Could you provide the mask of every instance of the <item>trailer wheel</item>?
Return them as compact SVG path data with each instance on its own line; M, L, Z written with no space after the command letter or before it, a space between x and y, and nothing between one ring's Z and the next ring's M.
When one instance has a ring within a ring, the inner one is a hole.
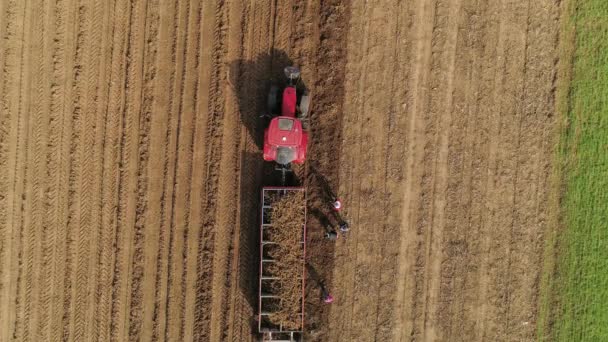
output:
M278 111L277 99L278 93L278 88L276 85L272 85L268 94L267 104L268 110L272 116L273 115Z

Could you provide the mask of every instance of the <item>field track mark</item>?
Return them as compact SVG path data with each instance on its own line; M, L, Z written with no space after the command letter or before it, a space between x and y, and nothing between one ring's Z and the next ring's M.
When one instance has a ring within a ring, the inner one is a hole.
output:
M200 215L193 219L192 208L200 209L201 204L202 178L194 178L194 169L199 169L194 162L195 156L203 157L199 150L199 145L195 145L195 140L201 131L197 131L197 125L201 117L198 112L197 106L199 93L199 73L202 42L201 38L203 7L201 3L197 3L190 10L189 31L192 37L188 39L186 63L186 81L187 86L184 90L182 110L192 114L185 117L184 135L185 157L188 163L185 175L185 183L189 185L184 200L185 205L188 209L185 218L183 236L183 246L181 251L182 271L181 281L183 285L181 293L182 304L181 309L181 318L180 337L183 341L187 335L192 340L193 328L193 309L188 299L194 297L196 277L196 266L198 245L192 242L190 236L198 236L200 227ZM203 120L208 119L204 116Z
M293 58L291 49L292 45L293 15L293 7L294 0L290 0L286 1L275 1L274 13L272 18L275 22L273 36L273 41L272 48L285 53L291 58ZM274 70L280 67L276 64L270 74L277 74L280 70Z
M59 201L59 193L63 183L59 183L59 173L61 165L61 143L63 112L63 100L62 96L64 81L62 75L64 64L64 51L61 45L65 36L66 27L61 24L65 22L58 18L64 10L61 3L48 2L45 9L46 13L44 23L46 32L43 49L51 55L44 57L44 68L49 76L47 83L43 85L44 89L48 89L48 102L44 100L42 104L47 112L48 118L45 123L47 130L45 165L46 166L44 174L39 176L47 182L44 187L44 218L42 222L41 237L42 245L40 249L42 254L39 276L36 280L40 290L40 297L38 308L40 315L36 329L37 333L37 340L50 340L53 328L52 324L54 297L56 291L62 291L56 287L56 278L55 267L57 255L56 250L57 236L66 235L58 226L58 212L56 206ZM42 122L45 118L39 118Z
M397 292L397 283L395 276L399 266L398 261L400 242L401 218L404 205L403 195L407 182L403 178L405 168L410 158L410 154L407 149L409 136L406 135L411 112L406 111L407 105L406 100L409 90L405 87L396 86L409 77L412 54L411 40L407 39L409 32L408 28L413 25L412 4L400 2L393 11L397 13L394 26L388 36L394 37L393 46L394 50L393 57L387 65L387 70L391 70L391 74L386 76L387 84L392 91L389 96L390 102L387 111L387 120L385 124L387 135L386 148L386 156L383 163L385 181L383 190L384 194L382 213L384 219L384 235L382 239L381 258L378 262L383 265L380 272L379 286L377 290L377 313L375 321L375 327L374 341L388 341L393 340L396 331L395 327L402 323L397 320L397 314L394 303Z
M495 65L494 74L490 75L492 82L492 95L487 106L492 109L488 111L490 125L488 137L488 173L485 192L488 199L485 209L481 216L482 228L479 233L482 238L480 250L487 251L491 248L492 238L492 234L490 230L492 225L490 213L495 210L495 203L489 200L489 195L495 191L495 178L497 171L497 154L498 144L497 139L500 129L501 117L499 112L494 108L498 106L498 99L502 96L504 87L503 80L504 62L505 20L504 16L499 15L497 34L497 40L495 56ZM481 258L480 269L479 310L479 317L485 318L480 320L478 328L478 335L482 340L488 338L487 333L488 326L487 313L490 309L488 301L490 281L487 275L491 266L490 258ZM501 13L505 6L499 6L496 12Z
M110 84L112 80L112 46L114 31L113 27L114 5L112 1L103 1L103 5L97 2L93 13L104 13L99 15L101 35L99 42L99 47L96 51L99 57L98 75L95 77L97 81L97 92L95 106L95 123L96 132L93 144L96 149L96 154L98 161L94 169L95 174L94 189L95 202L91 214L91 231L97 231L97 241L93 243L92 253L89 259L89 279L88 300L90 304L87 308L85 320L90 324L87 336L92 340L103 340L105 336L101 326L105 314L103 309L108 308L101 303L106 297L109 288L104 284L107 278L109 265L112 257L108 255L109 241L112 236L111 224L105 224L105 200L112 201L106 198L106 194L114 190L116 185L115 180L106 169L108 154L107 150L109 141L111 146L112 136L118 131L108 132L108 123L111 119L108 112ZM107 189L108 184L113 188Z
M154 318L155 296L158 289L150 284L159 285L158 278L159 262L158 258L161 239L161 216L164 209L163 188L163 180L165 176L163 164L167 158L165 147L168 143L166 131L168 125L166 92L169 87L165 82L168 78L160 58L164 57L169 60L164 54L162 40L165 39L161 14L164 9L158 1L150 1L147 6L147 22L144 55L147 61L144 65L144 90L142 94L143 115L140 119L140 139L139 143L140 163L138 173L138 196L136 230L136 250L134 260L140 263L134 266L133 277L142 280L133 284L132 288L130 337L146 341L152 340L156 322Z
M71 138L73 127L69 100L73 92L72 82L74 70L71 66L73 65L75 56L76 32L68 28L75 27L76 13L76 5L71 1L55 5L54 22L61 25L57 30L56 35L58 49L53 57L64 62L60 65L54 65L54 71L57 76L56 87L53 94L56 98L51 111L60 113L59 126L59 158L58 163L57 186L60 191L55 205L56 219L53 223L59 227L53 253L54 266L52 270L53 274L53 296L51 306L49 340L54 341L62 340L64 335L64 328L68 323L64 322L66 305L69 305L69 290L65 287L72 286L67 280L69 273L68 266L69 248L71 241L70 229L68 217L69 202L72 195L70 191L70 160Z
M166 85L157 87L155 98L159 101L155 106L160 113L166 113L166 127L164 127L163 168L163 177L160 202L158 247L154 310L153 315L152 341L165 340L166 325L168 313L167 296L168 290L169 256L170 240L172 232L170 232L173 201L175 158L170 157L172 151L176 149L177 140L176 135L179 122L175 107L177 96L174 89L179 89L178 82L182 79L175 76L180 67L182 62L177 54L177 50L179 45L178 34L183 31L180 27L180 12L178 8L179 3L164 2L161 11L167 15L161 16L160 33L161 43L169 40L170 44L160 44L158 61L171 60L171 65L167 68L158 67L159 81L166 80ZM156 129L154 121L152 130L154 135ZM149 224L154 225L154 218ZM156 205L152 201L150 205Z
M109 24L113 22L110 40L105 55L110 67L108 74L109 83L105 94L106 104L106 115L104 127L103 176L101 219L102 230L99 271L96 295L98 296L97 305L97 327L99 340L108 341L112 339L113 329L117 324L112 301L115 292L114 283L114 269L121 260L117 260L118 254L113 250L117 247L118 225L118 214L120 179L122 169L119 165L121 158L121 147L122 125L121 108L124 104L124 96L123 87L126 75L126 44L129 28L129 13L125 2L113 2L108 4L111 8L108 20Z
M514 164L514 174L512 181L511 221L508 228L509 234L506 238L508 244L505 280L506 303L504 303L504 327L503 331L510 336L514 336L518 331L520 327L512 327L510 320L513 302L517 300L517 295L516 293L518 284L514 284L512 270L516 263L521 262L519 259L519 252L514 249L518 239L516 232L520 227L518 208L521 206L521 199L518 193L518 189L522 181L521 166L522 159L519 154L522 146L522 140L525 120L528 115L524 111L524 103L526 87L528 59L528 42L531 24L530 19L531 0L521 0L522 13L525 10L525 23L519 23L526 29L523 32L523 44L521 62L521 70L518 79L521 78L521 82L516 85L517 92L514 97L518 100L514 109L514 115L517 121L515 140L512 144ZM524 190L534 192L534 189L529 188ZM524 161L528 157L523 157Z
M24 231L23 250L23 267L24 279L22 296L23 307L22 316L23 332L22 339L27 340L38 340L38 309L40 294L40 288L35 277L39 272L41 254L42 240L39 233L42 229L43 221L43 191L46 169L46 165L43 161L46 151L47 130L43 122L48 122L48 102L50 94L44 91L49 82L44 60L48 50L45 49L45 39L48 35L48 29L45 24L48 13L42 3L36 3L33 7L29 44L30 49L30 68L34 70L31 79L32 84L28 95L29 109L26 116L30 121L28 128L28 149L26 161L25 184L26 192L24 197L23 226Z
M512 261L510 265L509 284L513 293L508 312L508 330L515 340L531 340L535 338L538 301L538 280L542 271L541 267L544 248L543 239L547 217L546 204L550 171L552 151L545 146L552 141L551 137L555 107L553 91L555 76L556 47L558 30L557 26L558 8L554 1L530 1L528 11L528 27L526 39L526 52L524 82L520 107L522 119L517 157L518 161L518 174L515 192L518 199L514 208L514 221L512 235Z
M191 145L191 124L193 113L190 107L192 87L192 72L191 68L192 60L188 54L192 48L192 35L197 33L193 25L198 25L192 17L197 8L190 3L181 9L181 16L185 17L183 32L183 46L178 50L181 55L182 61L178 76L180 84L177 100L174 104L178 117L176 138L177 143L174 154L175 162L171 219L169 261L167 311L166 336L167 340L183 340L183 326L184 300L185 284L183 283L184 265L183 253L188 222L190 214L188 204L190 193L190 176L191 160L189 156Z
M129 276L132 280L130 288L129 323L129 340L138 340L142 338L144 310L147 303L144 298L148 292L149 287L145 286L154 278L155 265L148 261L146 245L156 239L159 233L152 231L157 227L152 227L147 224L148 218L149 191L148 191L150 176L149 171L151 122L153 118L154 90L154 83L156 72L159 15L158 8L158 0L149 0L141 7L142 16L145 17L142 38L143 43L141 62L143 75L142 88L139 101L141 108L138 130L138 150L136 202L134 227L132 264Z
M481 290L485 295L485 302L482 339L506 340L509 333L506 324L507 307L510 299L508 284L508 273L511 244L511 230L514 214L515 189L517 160L516 156L519 136L520 113L518 103L523 91L524 55L525 51L527 12L527 2L515 1L503 5L502 25L500 31L499 46L503 51L498 52L496 85L497 89L495 104L498 115L492 136L495 141L490 143L490 153L494 153L489 179L491 183L493 196L488 201L489 209L488 226L493 227L489 231L490 240L487 249L492 252L487 255L487 265L482 265L482 274L487 274L489 285Z
M345 116L344 127L356 127L352 136L348 130L342 138L347 141L346 145L352 144L350 149L345 149L341 157L345 165L353 165L353 167L340 174L341 184L341 193L347 194L344 200L353 209L344 212L351 220L350 224L356 225L359 221L361 204L359 195L360 184L358 177L361 173L360 166L357 162L356 157L361 154L362 142L359 138L362 130L362 116L353 113L363 113L365 95L363 91L367 75L367 64L364 57L368 45L370 23L366 20L368 7L364 4L359 3L358 6L353 6L351 15L353 19L348 35L348 46L361 46L355 53L361 53L352 57L352 63L346 67L360 70L350 75L356 75L352 79L346 78L345 90L347 95L352 82L352 91L356 94L351 101L345 102L345 112L354 114ZM352 326L354 319L354 305L345 301L338 301L341 307L332 307L330 313L330 321L341 322L337 329L330 329L329 340L352 340ZM344 276L346 285L337 287L335 291L337 298L355 298L355 292L356 266L343 273L334 275L333 282L337 284L341 283ZM348 246L342 250L346 257L356 262L359 236L359 232L352 232L349 236ZM343 319L334 319L334 314L338 314L344 313ZM350 156L349 151L358 151Z
M219 27L224 41L222 45L221 53L217 67L218 77L217 81L218 93L223 95L217 103L225 112L223 122L221 136L222 153L219 159L219 167L216 221L216 231L214 251L211 308L211 341L224 341L227 337L227 331L226 327L230 305L229 299L230 279L228 273L231 268L233 245L233 239L236 222L236 208L238 204L238 191L239 176L239 153L240 141L237 99L231 85L226 82L227 72L224 61L233 61L241 58L241 15L238 4L223 4L222 9L222 16L225 24Z
M223 145L222 136L224 124L224 105L222 87L223 74L220 66L223 60L225 52L224 39L226 35L226 21L224 3L220 0L215 8L210 4L202 10L210 14L207 18L213 15L214 21L208 20L203 29L203 41L207 36L212 43L209 50L204 49L201 56L208 56L211 63L209 80L208 109L208 121L205 139L207 146L205 153L205 163L204 194L206 195L201 212L201 229L198 239L198 253L195 310L194 315L194 341L211 341L213 316L212 309L213 291L216 232L216 219L218 208L219 177L220 173L219 167Z
M3 1L0 5L0 36L4 43L0 45L0 53L3 71L0 75L0 103L1 107L0 122L0 166L2 173L0 180L0 191L5 195L0 198L0 250L0 340L8 341L15 330L16 321L18 281L18 267L20 251L20 232L14 228L20 226L20 217L17 212L19 207L18 202L22 195L23 190L19 181L22 176L19 167L23 146L24 126L21 115L21 102L23 78L23 51L26 20L22 20L25 16L26 10L25 1Z
M489 15L487 6L480 5L479 0L465 0L459 16L459 30L467 29L472 33L458 35L457 44L457 55L454 73L455 82L453 100L452 122L449 128L448 165L449 175L446 194L446 221L443 242L446 258L441 265L441 287L437 318L443 340L475 340L475 323L482 319L473 317L477 298L478 279L479 249L479 207L486 201L483 192L487 167L483 166L487 159L483 152L488 144L479 141L488 137L484 134L488 128L487 115L480 110L481 96L488 96L480 89L484 80L482 64L487 61L483 50L493 48L486 28ZM478 43L487 40L489 48Z
M237 202L233 253L230 257L232 261L231 268L228 272L232 286L229 289L229 310L227 317L225 341L245 341L250 339L251 334L242 335L242 329L239 329L244 317L243 309L244 303L240 285L240 280L246 276L246 271L241 269L243 259L251 257L250 253L242 256L241 243L243 239L242 228L246 224L243 220L243 210L251 210L250 201L244 202L243 191L248 191L245 196L253 197L256 191L244 190L247 186L243 183L251 178L250 171L247 167L248 159L243 157L253 144L246 128L247 124L243 120L243 109L239 101L244 101L242 90L243 73L242 66L244 60L252 60L251 51L253 43L251 39L251 2L243 4L241 27L241 54L242 58L237 62L231 61L228 72L228 82L237 81L232 90L237 98L237 115L241 115L240 126L240 138L241 144L239 148L238 168L240 172L236 194L238 198ZM252 94L257 94L257 87L251 86Z
M99 88L98 84L101 48L102 22L104 15L101 9L101 1L80 3L78 9L79 20L77 37L77 56L81 56L82 60L78 60L75 66L76 80L77 87L74 108L75 122L79 123L77 134L77 149L73 152L80 154L77 160L78 168L76 173L78 200L77 208L78 228L75 238L77 242L77 249L75 277L72 297L75 303L72 317L73 327L70 337L79 342L89 335L90 322L88 312L93 307L93 299L90 295L93 291L95 276L96 265L90 266L98 247L99 231L93 227L97 215L93 212L97 207L94 194L98 193L99 181L96 177L96 171L100 169L98 164L101 159L100 145L96 143L99 132L97 108L97 103L99 96Z
M188 271L188 258L197 256L189 256L191 219L191 203L192 192L201 190L194 187L192 178L195 129L197 114L195 110L197 94L198 58L200 54L200 26L201 4L197 2L186 8L184 15L186 15L184 45L182 54L184 62L179 75L182 85L177 109L180 114L178 126L179 131L177 139L178 143L175 152L176 169L174 171L175 182L174 186L173 211L171 223L173 234L171 238L170 271L170 278L169 289L174 301L168 303L170 321L167 325L169 339L176 339L183 340L186 333L192 334L192 326L186 327L186 320L192 320L186 317L186 311L189 305L186 301L187 290L194 284L189 284L187 280L190 275Z
M396 3L370 6L364 10L365 30L363 41L362 77L357 85L360 108L352 114L359 117L359 132L356 137L359 143L354 178L359 180L358 188L353 195L353 205L358 206L357 221L354 226L361 228L356 230L358 243L355 249L356 255L353 266L355 270L354 289L352 305L352 326L349 330L352 339L359 339L363 341L375 340L378 327L370 329L369 322L373 322L379 318L379 303L381 299L391 295L381 293L382 268L373 266L381 262L386 245L386 238L392 239L385 223L384 208L383 204L386 199L386 168L384 163L388 150L389 113L391 109L390 97L384 95L385 82L395 70L386 67L395 59L396 47L386 44L385 38L395 33L398 17L387 13L394 13ZM389 327L389 322L381 322L380 327ZM337 279L333 282L337 284L343 283ZM369 202L377 204L369 206ZM382 112L381 118L376 117ZM378 229L368 229L376 226Z
M494 109L496 78L496 73L500 66L498 54L500 50L499 42L501 25L499 18L501 13L494 8L495 4L487 3L478 18L486 23L479 23L478 27L486 27L485 35L480 38L487 42L478 56L481 60L478 66L479 72L475 76L475 68L471 77L471 81L478 86L472 93L477 93L476 104L476 113L472 120L477 123L478 129L473 146L474 151L471 163L472 170L470 183L471 189L470 199L469 226L471 230L465 238L478 236L473 248L478 258L464 264L473 263L477 265L473 272L462 264L463 260L454 260L454 264L466 269L469 274L463 282L469 282L472 296L468 303L463 303L463 312L464 318L461 323L457 312L451 315L451 329L447 337L448 339L457 334L466 338L477 340L482 339L483 329L480 329L486 318L482 311L486 305L484 293L488 280L484 281L483 266L487 259L484 258L488 247L485 237L489 234L488 229L492 229L487 223L488 198L491 194L491 175L492 169L495 164L495 147L493 138L495 122L499 121L498 114ZM479 1L471 1L470 6L479 9ZM457 267L455 273L461 272ZM464 324L463 328L457 323Z
M74 64L68 68L72 71L70 77L67 81L71 90L70 96L66 96L67 103L65 109L72 127L69 137L69 149L68 153L69 165L67 188L68 186L67 209L67 232L65 238L67 242L65 268L63 315L63 340L73 340L75 336L75 326L78 320L76 313L80 306L78 295L82 279L79 276L79 253L81 249L81 220L82 214L80 205L81 188L82 158L78 148L83 148L81 139L86 130L83 115L83 103L82 97L86 95L82 85L83 79L83 69L87 67L83 62L83 46L85 38L85 8L78 1L70 5L74 6L73 23L74 44L71 56Z
M442 339L438 328L437 311L440 299L441 265L445 258L444 251L442 244L444 238L446 198L445 196L448 184L448 164L449 128L452 122L454 82L454 72L458 34L459 16L462 0L456 1L436 1L435 20L432 42L433 46L432 51L431 90L429 94L429 102L427 111L431 113L427 122L435 121L429 131L435 140L428 145L433 152L425 152L425 156L433 156L430 162L431 166L424 169L433 171L429 174L431 185L429 189L428 218L422 218L427 226L428 234L426 244L425 264L427 268L425 275L425 297L423 339L428 340ZM426 195L422 195L423 203ZM435 61L435 54L439 59Z
M209 109L209 100L205 94L209 89L211 69L207 66L210 59L210 51L208 47L207 35L213 22L207 13L206 3L202 2L192 12L196 13L194 30L195 37L192 47L196 52L190 62L191 72L195 78L193 88L185 95L193 99L188 108L194 113L190 125L191 132L188 159L190 163L189 177L190 191L187 205L190 209L187 229L184 234L185 246L183 250L184 273L181 280L185 285L183 296L184 305L183 312L183 321L181 336L183 340L192 341L194 337L195 317L195 307L189 303L195 303L197 290L196 283L199 276L197 272L198 252L200 247L198 238L201 232L202 217L205 213L200 210L207 194L203 193L206 174L204 168L197 166L204 165L204 158L207 151L207 138L204 133L208 131Z
M123 102L119 109L122 117L121 121L120 154L120 172L118 187L118 206L116 222L116 259L112 284L113 291L112 300L112 310L111 341L117 341L123 340L128 337L130 305L131 267L133 252L133 229L135 222L138 154L137 147L139 124L142 77L143 39L140 32L145 26L145 14L142 8L146 5L145 1L140 3L131 3L125 11L128 17L125 52L125 74Z
M416 230L417 212L417 203L415 199L420 197L421 191L422 174L417 166L423 159L425 136L423 129L425 120L421 117L426 109L422 101L426 96L427 86L431 65L431 41L434 23L435 0L427 0L418 2L418 6L414 11L415 20L413 26L415 32L411 40L416 42L413 55L417 56L413 61L411 76L408 81L411 92L407 99L408 107L411 112L408 135L410 138L407 149L410 153L404 178L408 180L404 195L404 207L401 224L402 229L399 262L397 294L395 301L401 328L395 336L396 340L401 341L407 338L419 338L420 330L415 321L421 314L420 306L424 304L419 301L422 296L422 278L424 274L424 259L420 259L424 242L422 233Z
M189 18L189 9L188 4L184 2L175 11L175 21L172 58L174 59L175 68L172 74L172 97L169 102L170 112L172 125L167 137L170 143L166 153L168 160L166 165L167 179L164 187L170 196L165 197L170 199L164 208L170 208L163 220L164 230L168 231L166 256L167 272L165 281L167 294L164 298L159 298L163 303L165 310L164 321L161 322L162 328L158 332L164 331L163 339L168 340L178 338L180 331L179 320L176 316L173 305L169 299L175 295L174 272L174 260L176 232L175 219L175 212L176 202L179 195L177 186L178 180L177 176L179 166L178 153L181 137L182 113L180 109L184 89L185 54L187 39L187 30Z
M223 246L216 246L216 251L222 251L219 260L224 259L220 273L223 280L221 290L221 306L221 314L219 322L221 333L218 340L227 341L229 333L229 315L232 308L232 302L230 298L233 278L230 273L235 263L234 252L238 253L238 239L234 238L238 221L238 208L240 204L240 197L239 188L241 181L241 158L242 138L240 134L239 103L238 93L233 83L227 80L229 69L222 69L225 76L223 85L225 96L224 110L228 119L225 123L222 145L227 147L220 161L220 170L229 170L220 174L219 187L227 190L219 193L219 208L218 225L220 238L215 243L222 242ZM224 57L224 61L237 61L243 58L243 38L245 34L243 24L243 9L241 3L230 3L227 9L227 37L228 43L226 53ZM239 73L240 67L236 67L235 72ZM212 311L214 306L212 301Z

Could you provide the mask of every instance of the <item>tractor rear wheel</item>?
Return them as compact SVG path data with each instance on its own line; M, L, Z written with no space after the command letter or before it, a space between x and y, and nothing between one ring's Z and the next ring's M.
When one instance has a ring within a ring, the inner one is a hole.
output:
M308 115L310 104L310 96L308 92L305 92L302 96L300 102L300 107L299 105L300 110L300 114L302 118L306 118Z
M278 112L278 107L277 103L278 103L277 99L278 93L278 88L276 85L272 85L268 94L267 104L267 108L271 115L273 115Z

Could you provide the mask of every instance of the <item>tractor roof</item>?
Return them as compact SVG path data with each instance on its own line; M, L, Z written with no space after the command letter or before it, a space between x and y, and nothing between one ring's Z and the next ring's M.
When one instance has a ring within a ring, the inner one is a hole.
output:
M271 122L268 129L268 143L275 146L292 147L297 147L301 144L302 136L302 126L300 121L296 119L288 117L276 117Z

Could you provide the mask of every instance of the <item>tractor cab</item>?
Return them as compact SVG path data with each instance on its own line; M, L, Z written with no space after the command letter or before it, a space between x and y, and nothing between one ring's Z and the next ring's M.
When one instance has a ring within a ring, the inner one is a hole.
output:
M298 164L304 163L306 154L308 135L303 130L301 121L294 117L284 116L280 116L272 119L268 127L265 131L264 138L264 160L269 161L275 161L281 165L286 165L292 162Z
M268 105L271 119L264 133L264 160L269 161L275 161L283 169L289 167L290 163L302 164L305 160L307 147L308 136L303 123L306 119L310 100L306 90L298 90L297 85L300 73L298 69L294 67L288 67L284 69L287 80L287 84L283 89L280 100L278 96L278 86L272 85L268 98Z

